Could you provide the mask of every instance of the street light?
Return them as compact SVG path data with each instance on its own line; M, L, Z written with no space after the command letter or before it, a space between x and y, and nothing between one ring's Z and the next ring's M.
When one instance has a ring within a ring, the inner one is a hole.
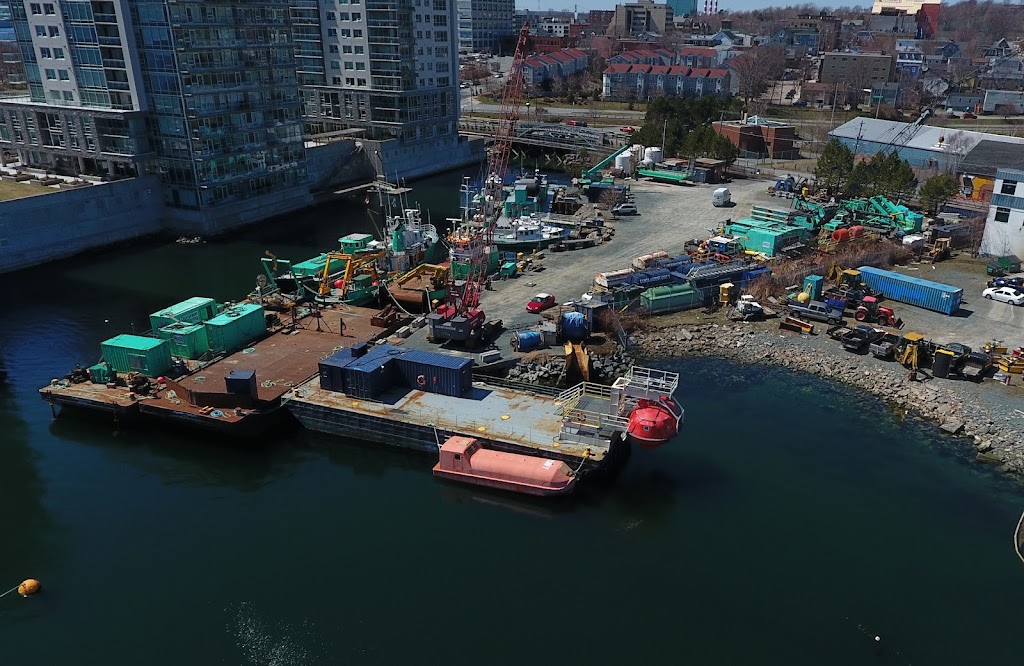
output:
M530 116L530 102L528 101L525 103L527 120L529 120Z

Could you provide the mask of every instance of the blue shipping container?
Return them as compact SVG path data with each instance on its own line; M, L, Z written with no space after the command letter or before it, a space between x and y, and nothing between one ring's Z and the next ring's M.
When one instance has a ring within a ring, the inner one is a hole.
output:
M463 397L471 391L473 362L471 358L416 350L403 353L395 362L398 375L402 377L406 386L424 391L456 397Z
M363 362L365 357L354 361L342 369L346 395L366 399L375 399L392 386L392 375L394 357L381 356L371 359L367 362Z
M962 299L963 289L868 266L860 266L861 280L873 290L882 293L885 298L946 314L953 314L959 309Z
M323 359L319 362L320 380L320 389L336 392L344 392L344 381L342 370L347 364L353 360L352 354L350 349L343 349L336 353Z

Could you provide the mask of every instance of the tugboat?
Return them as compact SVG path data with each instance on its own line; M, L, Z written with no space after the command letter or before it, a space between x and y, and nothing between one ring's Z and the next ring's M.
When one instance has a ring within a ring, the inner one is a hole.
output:
M537 496L547 496L568 494L574 489L578 476L562 461L526 455L516 454L484 449L477 439L463 436L453 436L448 438L440 448L438 464L433 467L433 475L449 480Z
M635 409L630 413L627 431L629 438L644 448L655 449L665 444L678 434L680 424L683 414L683 410L671 397L662 395L657 401L644 398L638 399Z

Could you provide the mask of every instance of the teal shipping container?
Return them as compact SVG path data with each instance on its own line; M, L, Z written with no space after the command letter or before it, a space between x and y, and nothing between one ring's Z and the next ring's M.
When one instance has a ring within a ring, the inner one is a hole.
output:
M213 299L202 297L193 297L159 311L150 315L150 324L154 331L174 323L200 324L217 315L217 304Z
M155 338L134 335L122 334L101 343L102 358L117 372L137 372L150 377L156 377L165 374L172 366L169 341Z
M641 306L652 315L669 313L691 308L699 307L703 302L703 293L687 282L686 284L664 286L651 288L643 292L640 297Z
M266 321L264 307L255 304L243 303L226 309L218 316L206 322L206 326L210 350L217 353L236 350L241 348L253 342L266 331Z
M210 350L207 329L204 324L183 324L179 323L163 327L158 332L158 336L169 341L172 356L194 360L199 358Z

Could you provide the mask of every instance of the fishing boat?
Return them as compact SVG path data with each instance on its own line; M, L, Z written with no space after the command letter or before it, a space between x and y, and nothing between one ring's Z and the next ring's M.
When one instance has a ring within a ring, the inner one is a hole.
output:
M499 250L520 251L547 247L552 244L567 239L571 233L571 229L544 223L540 220L528 217L522 217L513 223L512 227L502 232L495 232L494 241Z
M439 452L439 462L433 467L433 474L438 477L458 482L538 496L568 495L574 488L578 477L565 462L557 460L485 449L477 439L463 436L452 436L445 441Z

